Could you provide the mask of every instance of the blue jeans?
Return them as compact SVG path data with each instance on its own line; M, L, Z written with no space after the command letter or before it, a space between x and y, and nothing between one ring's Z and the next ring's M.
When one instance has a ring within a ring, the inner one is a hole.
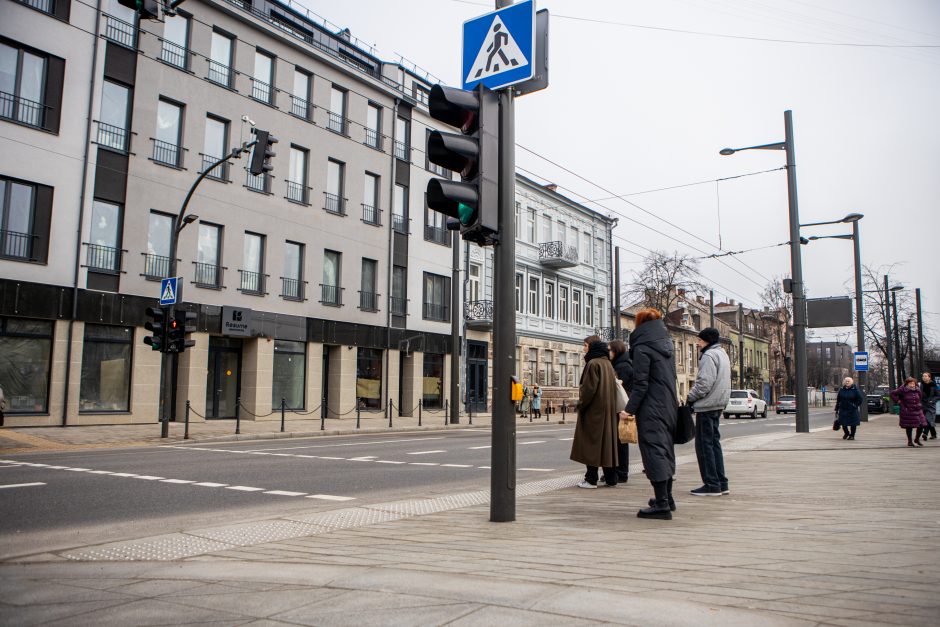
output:
M728 480L725 474L722 451L720 443L719 422L722 411L696 413L696 426L695 449L701 477L705 486L715 491L728 489Z

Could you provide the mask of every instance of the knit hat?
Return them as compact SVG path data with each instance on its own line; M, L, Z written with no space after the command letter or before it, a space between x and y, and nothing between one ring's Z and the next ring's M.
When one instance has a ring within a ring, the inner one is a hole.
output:
M704 341L709 344L713 344L719 342L720 338L720 333L716 328L712 327L706 327L699 332L698 337Z

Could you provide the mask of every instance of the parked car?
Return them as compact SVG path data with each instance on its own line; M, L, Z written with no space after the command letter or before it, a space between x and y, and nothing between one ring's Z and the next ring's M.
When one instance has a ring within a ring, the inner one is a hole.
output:
M888 401L882 396L878 394L869 394L867 397L867 405L869 413L887 413L889 409Z
M783 395L778 398L776 409L776 414L787 413L796 413L796 398L792 395Z
M767 403L753 390L732 390L729 403L724 412L724 416L726 419L732 416L747 415L755 419L759 414L762 418L767 416Z

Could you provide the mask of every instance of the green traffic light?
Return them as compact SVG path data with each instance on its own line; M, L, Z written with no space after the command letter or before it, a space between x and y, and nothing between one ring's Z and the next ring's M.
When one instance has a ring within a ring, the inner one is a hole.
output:
M458 203L458 217L460 222L463 226L467 226L474 221L476 213L475 209L462 203Z

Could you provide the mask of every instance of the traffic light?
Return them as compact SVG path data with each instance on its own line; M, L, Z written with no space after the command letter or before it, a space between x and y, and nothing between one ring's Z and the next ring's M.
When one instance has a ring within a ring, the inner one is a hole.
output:
M273 144L278 143L277 139L267 131L254 129L257 143L255 145L250 159L249 170L252 175L258 175L269 172L274 169L270 161L276 154L273 149Z
M167 347L166 318L166 310L159 307L148 307L145 312L148 319L144 326L146 330L151 331L153 335L144 337L144 343L150 346L152 350L157 351L164 352Z
M184 324L174 315L169 321L167 325L167 347L166 352L171 353L177 353L181 352L180 347L184 338Z
M139 13L141 19L159 19L159 4L158 0L118 0L118 4L136 11Z
M431 131L427 143L427 157L433 163L461 174L461 182L444 179L430 179L427 188L428 207L460 222L463 239L483 245L494 244L498 239L498 172L499 166L498 143L498 95L481 85L474 92L434 84L429 97L429 110L432 118L460 129L460 134Z
M183 310L178 310L174 312L174 320L181 329L180 334L177 340L176 352L183 353L186 349L195 345L195 340L189 339L190 335L197 331L197 320L198 316L195 312Z

